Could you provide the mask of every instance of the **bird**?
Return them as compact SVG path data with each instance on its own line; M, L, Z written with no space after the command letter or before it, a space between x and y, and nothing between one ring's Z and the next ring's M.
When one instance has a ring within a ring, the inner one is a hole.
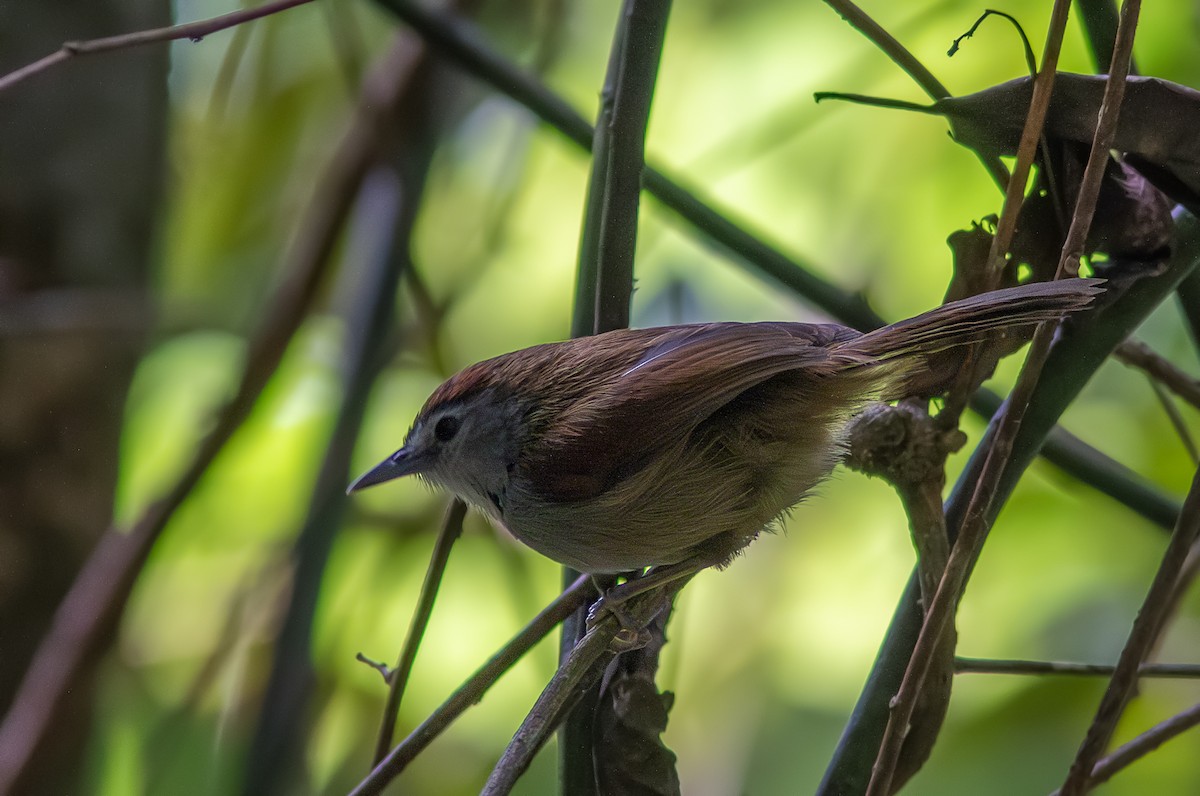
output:
M1103 290L1100 279L1074 278L1005 288L945 304L914 317L865 333L838 324L773 321L748 323L720 322L621 330L525 348L471 365L437 387L420 410L401 448L350 484L348 493L412 474L461 498L525 544L556 562L593 575L640 573L682 578L711 566L725 566L756 537L774 524L830 474L844 453L846 424L869 403L944 390L951 375L936 363L939 352L987 340L1008 329L1033 326L1087 308Z

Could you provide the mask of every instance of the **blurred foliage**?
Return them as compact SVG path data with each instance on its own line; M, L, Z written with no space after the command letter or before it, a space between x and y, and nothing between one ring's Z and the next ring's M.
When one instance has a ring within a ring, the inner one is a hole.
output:
M843 90L924 101L908 79L821 3L695 1L675 4L652 118L648 156L772 242L815 263L830 281L865 294L885 318L907 316L938 303L951 272L945 236L998 209L1000 195L972 154L954 145L937 118L810 101L815 90ZM320 8L308 6L197 42L173 44L172 178L159 241L160 329L129 396L118 513L131 518L173 479L238 373L246 337L269 300L283 252L352 106L355 65L339 57L338 40L366 64L388 40L393 23L368 3L338 0L336 32ZM323 315L306 326L253 415L169 527L140 581L103 679L85 793L218 794L236 789L286 585L286 553L303 512L339 399L340 309L335 287ZM660 679L677 697L665 741L677 752L685 794L791 794L815 788L860 687L913 561L900 503L886 486L843 471L795 514L783 534L764 537L725 572L706 572L682 595ZM444 376L477 359L566 335L587 166L585 156L510 103L462 81L462 119L439 145L418 225L415 265L435 300L447 304L436 335L404 347L376 389L356 461L363 468L396 449L423 398ZM1003 512L961 609L963 655L1113 661L1158 560L1165 535L1114 503L1039 463ZM393 660L405 631L445 498L401 482L358 497L325 576L313 651L319 672L306 758L313 793L342 793L366 771L385 688L353 655ZM1103 688L1101 680L967 675L960 677L942 741L910 790L921 795L1044 793L1061 779ZM400 716L402 737L556 592L559 569L473 518L456 549ZM647 199L637 268L636 325L724 319L820 319L803 302L755 279L696 243L688 229ZM523 63L540 56L539 37L551 37L545 80L589 116L594 115L617 3L488 2L482 18L495 41ZM1142 376L1110 363L1065 417L1065 426L1177 495L1187 488L1192 465ZM552 643L526 659L405 773L394 793L474 793L555 665ZM977 90L1024 73L1020 44L1006 26L989 23L950 61L944 52L984 6L937 0L866 6L957 94ZM1200 86L1197 6L1173 0L1145 8L1136 51L1142 73ZM1195 734L1176 741L1100 790L1108 795L1200 791ZM1123 721L1118 742L1200 698L1200 683L1150 681ZM1174 307L1164 306L1139 334L1192 372L1197 364ZM1161 649L1163 661L1200 657L1200 607L1192 598ZM1050 10L1046 2L1004 0L1037 42ZM521 793L552 793L554 756L548 750L521 783ZM1078 27L1071 27L1062 67L1092 72ZM196 19L227 11L227 2L179 0L177 18ZM1004 387L1016 373L1010 360L996 379Z

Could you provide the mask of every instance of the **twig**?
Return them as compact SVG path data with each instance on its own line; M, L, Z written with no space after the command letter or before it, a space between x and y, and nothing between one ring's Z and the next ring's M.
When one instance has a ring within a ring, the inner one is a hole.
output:
M1183 417L1174 400L1162 384L1150 378L1149 383L1163 410L1194 465L1200 464L1200 453Z
M933 99L941 99L951 96L949 90L906 48L872 18L850 0L825 0L826 3L848 23L861 33L907 74Z
M1171 362L1157 353L1146 343L1131 339L1119 346L1114 353L1114 357L1121 363L1144 372L1152 379L1166 387L1195 408L1200 408L1200 382Z
M382 717L372 764L377 765L383 760L392 745L393 736L401 702L422 639L430 618L435 600L454 544L461 535L467 507L461 500L455 499L451 504L436 540L418 600L405 641L396 666L388 672L389 691Z
M207 35L308 3L313 0L276 0L255 8L236 11L201 21L89 40L65 42L58 51L0 77L0 92L74 57L131 48L153 43L184 39L198 42Z
M393 679L393 671L386 663L370 658L361 652L357 652L355 656L355 660L378 672L385 683L390 685Z
M465 682L398 746L394 748L374 770L356 786L349 796L367 796L380 793L410 762L470 706L479 702L490 687L512 666L568 616L584 604L595 591L588 576L581 576L515 636Z
M1038 327L1024 365L986 457L946 572L925 618L883 738L867 792L868 796L885 796L890 793L893 772L914 709L942 634L948 630L957 603L987 535L991 507L1022 421L1050 348L1056 324L1045 323ZM1124 14L1090 153L1077 200L1074 216L1061 252L1056 278L1075 274L1095 207L1108 154L1115 135L1139 5L1137 0L1130 0L1124 8L1132 10L1127 19ZM1031 138L1027 156L1031 159L1046 111L1069 6L1067 0L1056 0L1041 70L1035 83L1029 118L1023 135L1022 150ZM1005 213L1015 214L1025 187L1023 176L1013 206L1008 205L1021 170L1020 155L1005 203ZM995 264L998 228L991 255ZM1044 105L1038 106L1039 93L1044 96ZM1035 129L1031 123L1036 115L1040 115Z
M287 605L272 652L272 666L259 713L258 722L245 769L244 793L267 794L278 792L278 785L302 737L313 678L311 651L312 628L327 564L337 532L345 517L348 500L345 485L350 477L350 464L374 383L388 360L384 356L388 333L395 325L395 296L405 264L423 180L423 173L399 175L390 166L378 164L362 184L348 232L348 262L359 266L346 277L354 286L346 314L341 401L311 492L308 508L291 549L294 572ZM410 163L422 162L420 148L405 152Z
M532 759L556 728L574 699L600 677L606 667L621 649L614 641L622 630L622 621L612 612L605 612L574 647L567 661L563 662L518 729L481 793L482 796L506 796ZM630 621L637 627L646 627L656 614L670 604L671 598L691 579L690 575L636 596L621 605L622 620Z
M1099 784L1105 782L1117 773L1156 749L1161 745L1200 723L1200 703L1191 708L1153 727L1115 750L1109 755L1102 759L1093 767L1090 779L1090 784Z
M1015 29L1022 44L1023 52L1029 74L1036 77L1037 69L1036 58L1027 35L1018 20L1010 14L995 9L987 9L965 33L954 39L947 53L947 57L953 57L958 51L962 41L972 37L983 22L990 16L996 16L1007 20Z
M1069 662L974 658L960 656L955 658L955 671L959 674L1055 675L1076 676L1112 676L1117 666L1110 664L1089 664ZM1141 663L1137 670L1137 677L1169 679L1200 679L1200 664L1181 664Z
M1016 161L1008 181L1004 200L988 257L988 264L993 280L999 277L1005 254L1011 245L1031 168L1048 111L1064 32L1070 5L1069 0L1055 0L1040 68L1034 82L1029 111L1018 147Z
M505 750L481 792L481 796L506 796L534 756L559 725L575 700L591 691L604 668L617 654L609 649L613 636L593 628L575 645L567 659L561 662L559 667ZM592 753L590 744L583 752L590 757ZM591 718L590 710L586 718Z

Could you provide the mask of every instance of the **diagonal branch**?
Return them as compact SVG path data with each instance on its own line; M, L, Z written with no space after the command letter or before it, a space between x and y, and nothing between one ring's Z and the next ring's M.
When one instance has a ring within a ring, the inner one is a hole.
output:
M412 670L420 644L432 613L433 607L452 547L461 534L467 507L461 500L454 499L451 503L441 530L438 535L407 635L396 666L388 675L389 691L382 716L372 765L377 765L384 759L391 747L396 723L402 698Z
M403 771L405 767L460 715L482 699L488 689L535 645L544 638L568 616L586 603L595 593L588 576L581 576L496 653L400 744L392 750L355 788L349 796L372 796L379 793Z
M154 43L186 39L197 42L208 35L311 2L313 0L274 0L256 8L244 9L201 21L89 40L65 42L58 51L0 77L0 93L8 88L77 56L102 53L132 48Z

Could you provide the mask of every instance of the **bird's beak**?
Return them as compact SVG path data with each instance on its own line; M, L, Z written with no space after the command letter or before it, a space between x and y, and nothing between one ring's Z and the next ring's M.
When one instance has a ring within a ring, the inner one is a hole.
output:
M350 484L347 490L347 495L374 485L409 475L417 474L425 470L430 462L430 455L424 452L411 450L406 447L400 450L371 469Z

